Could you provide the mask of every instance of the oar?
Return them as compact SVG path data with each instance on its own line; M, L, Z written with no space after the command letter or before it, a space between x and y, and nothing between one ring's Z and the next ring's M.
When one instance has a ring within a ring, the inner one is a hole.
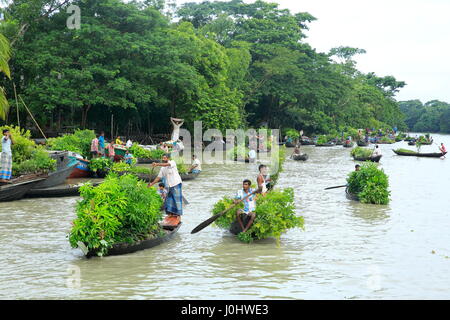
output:
M337 186L325 188L324 190L327 190L337 188L347 187L347 185L340 185L342 186Z
M257 194L255 193L260 193L262 189L260 188L248 195L227 209L220 213L213 216L201 223L191 231L191 234L194 234L200 231L209 225L229 211L235 207L240 203L245 200L252 195Z

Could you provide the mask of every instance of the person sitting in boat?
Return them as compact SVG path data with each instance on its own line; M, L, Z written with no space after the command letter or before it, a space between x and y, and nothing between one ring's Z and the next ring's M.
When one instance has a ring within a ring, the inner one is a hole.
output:
M2 148L0 158L0 182L9 183L12 175L12 156L11 145L14 144L14 141L9 130L10 129L3 129L3 136L1 140Z
M122 145L125 143L120 139L120 135L119 137L118 135L115 141L115 144Z
M163 220L163 225L173 227L177 226L181 221L181 215L183 214L182 203L183 196L182 195L182 181L181 177L178 172L176 162L172 160L170 154L165 154L162 158L162 163L152 163L152 167L162 167L158 175L154 180L154 181L148 184L148 187L151 187L165 177L166 184L169 188L165 203L165 210L168 216Z
M133 143L132 143L131 139L128 139L126 143L126 148L128 148L132 147Z
M246 232L251 226L256 216L255 211L256 208L255 195L251 195L255 190L251 188L251 181L247 179L243 181L243 188L236 193L235 199L235 203L245 198L244 203L244 209L237 209L236 214L237 220L242 230L242 232ZM249 215L250 219L244 228L243 221L243 217L247 217Z
M267 172L267 168L268 169L266 165L261 164L259 167L259 173L257 177L257 181L258 187L259 188L262 190L262 194L265 194L270 188L271 190L271 180L270 176Z
M372 154L372 158L379 156L382 154L381 151L381 150L377 144Z
M126 150L124 157L125 163L131 165L132 165L133 159L134 158L132 154L128 152L130 151L128 150Z
M190 173L200 173L202 169L201 167L201 163L199 159L198 159L196 155L193 155L192 158L193 162L191 168L187 171Z
M300 146L297 144L294 149L293 154L298 155L302 154L300 152Z
M251 163L257 162L256 161L256 156L257 156L256 152L254 148L250 148L248 155L249 161Z
M165 184L162 182L161 181L158 185L158 189L157 191L163 201L165 201L167 197L167 191L165 187Z

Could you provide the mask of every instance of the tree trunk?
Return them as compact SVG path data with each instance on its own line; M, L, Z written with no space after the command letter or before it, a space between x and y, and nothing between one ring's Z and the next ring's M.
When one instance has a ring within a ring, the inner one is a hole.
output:
M87 116L88 112L91 107L90 103L89 105L85 106L82 109L82 113L81 126L84 130L85 129L87 120Z

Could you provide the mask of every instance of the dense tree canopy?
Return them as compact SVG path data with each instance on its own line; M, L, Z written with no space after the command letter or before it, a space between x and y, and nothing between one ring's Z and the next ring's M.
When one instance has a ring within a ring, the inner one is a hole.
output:
M424 104L419 100L410 100L408 101L402 101L399 103L401 110L405 113L406 117L405 121L410 130L418 132L437 132L450 133L450 104L448 103L437 100L430 101Z
M357 70L354 55L366 53L363 49L340 46L325 53L316 52L307 42L306 31L316 18L305 12L293 14L288 9L280 9L277 4L259 1L249 4L242 1L187 3L176 9L173 16L168 14L163 0L127 2L119 0L16 0L3 10L6 20L1 27L2 33L12 41L11 82L4 82L10 103L14 100L12 83L16 85L19 94L27 103L40 124L48 130L60 130L64 126L88 127L109 131L111 115L115 117L115 131L122 133L128 129L141 132L167 132L170 128L169 116L185 118L187 127L192 128L194 120L202 120L205 128L259 127L265 124L273 128L287 127L302 129L307 133L325 133L343 126L362 127L395 126L406 129L395 95L405 84L391 76L380 77L373 73L365 74ZM81 13L81 29L67 29L68 5L78 5ZM11 113L10 121L15 121L15 113ZM22 109L20 117L27 117Z

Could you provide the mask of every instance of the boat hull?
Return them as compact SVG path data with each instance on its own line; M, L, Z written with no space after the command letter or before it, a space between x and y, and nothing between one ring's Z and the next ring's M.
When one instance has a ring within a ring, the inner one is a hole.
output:
M377 162L377 164L380 160L382 156L383 155L378 155L380 156L372 157L354 157L354 160L359 161L366 161Z
M308 159L308 155L306 154L298 154L300 155L293 154L292 157L293 160L300 161L306 161Z
M148 249L159 245L172 239L179 229L182 223L180 223L177 227L172 230L168 230L164 229L164 235L160 237L152 239L138 241L137 243L131 244L127 243L115 244L112 248L108 250L108 252L105 256L121 255L133 253L137 251ZM89 257L97 256L97 251L93 250L87 252L86 257L91 258Z
M0 187L0 200L1 202L19 200L24 197L24 196L32 187L38 183L46 179L44 178L37 178L35 179L26 181L13 184L8 184Z
M359 200L358 196L354 194L349 192L348 187L345 190L346 198L350 200L356 201L360 201Z
M447 154L447 152L443 153L418 153L416 152L412 153L404 152L393 150L394 153L401 156L409 156L424 157L435 158L439 158Z
M70 156L69 155L69 159L72 161L69 163L69 166L73 165L75 162L76 166L75 167L69 176L69 178L82 178L89 177L92 173L89 167L89 161L87 160L77 158Z
M75 167L75 163L73 165L51 173L49 173L48 178L47 178L43 181L38 183L31 188L33 189L40 189L53 187L64 183L64 182L71 174Z

